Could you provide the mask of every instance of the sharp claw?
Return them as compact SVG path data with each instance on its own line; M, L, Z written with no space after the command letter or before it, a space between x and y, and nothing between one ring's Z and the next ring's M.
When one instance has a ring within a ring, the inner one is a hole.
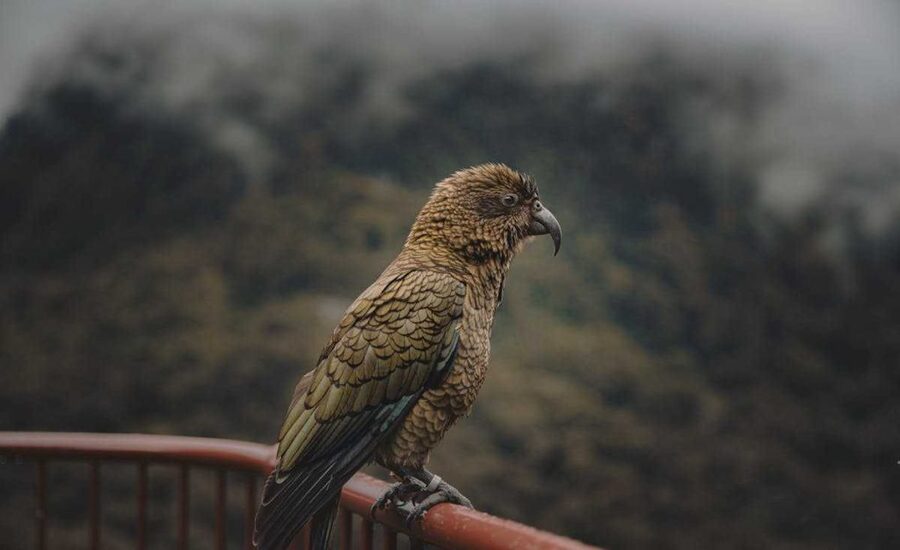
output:
M422 521L429 510L438 504L447 502L461 505L468 508L473 509L471 501L454 488L445 482L441 482L437 489L429 494L414 506L405 519L405 524L407 529L411 529L415 523Z
M405 525L407 529L413 529L414 525L422 521L427 513L434 504L422 506L421 503L419 505L415 506L407 516L405 520Z
M414 511L408 515L404 521L404 525L408 530L412 529L417 513L418 512Z
M379 497L371 506L369 512L370 519L375 520L375 513L380 510L385 509L389 503L393 501L402 483L399 483L392 486Z
M384 508L384 502L383 504L380 498L374 502L371 506L369 512L369 518L371 521L375 521L375 516L376 512Z
M370 519L374 520L375 513L380 510L386 509L389 505L395 509L402 510L406 505L408 501L405 495L420 491L420 484L413 480L406 480L395 484L382 494L372 505L369 512ZM397 499L401 496L404 500Z
M413 529L416 523L421 522L429 510L438 504L447 502L458 504L471 509L473 508L471 501L450 485L438 478L437 487L432 491L428 491L422 481L414 478L406 478L390 487L370 508L369 517L374 520L375 513L390 506L398 512L405 515L404 523L407 529Z

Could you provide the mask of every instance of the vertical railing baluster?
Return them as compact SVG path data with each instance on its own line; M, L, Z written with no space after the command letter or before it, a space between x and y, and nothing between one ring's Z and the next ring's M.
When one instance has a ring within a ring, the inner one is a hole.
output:
M371 520L365 517L362 517L360 523L360 542L362 550L373 550L373 542L374 526Z
M39 550L45 550L46 546L46 528L47 514L46 491L46 463L43 459L39 459L36 463L35 478L35 547Z
M100 466L98 460L91 460L89 471L90 472L88 498L90 532L89 547L93 550L99 550L101 538L100 533Z
M252 550L253 546L253 539L254 523L256 504L256 478L254 474L248 472L246 482L246 495L244 517L244 532L245 530L244 547L247 550Z
M182 464L180 468L178 496L178 550L188 550L189 546L190 479L189 468L188 464Z
M396 550L397 546L397 532L393 530L385 525L383 528L382 550Z
M146 519L147 497L148 473L148 467L147 463L142 461L138 464L137 511L137 548L140 550L146 550Z
M344 507L340 507L339 512L340 538L340 550L352 550L352 516L350 511Z
M217 550L225 550L226 546L226 509L227 487L226 471L222 469L217 470L216 500L215 509L215 537L216 541L215 546Z
M297 535L296 535L289 545L287 550L303 550L304 548L301 542L302 535L303 531Z
M312 527L311 522L307 522L307 524L301 529L299 537L296 543L298 548L302 550L310 550L311 544L311 529Z

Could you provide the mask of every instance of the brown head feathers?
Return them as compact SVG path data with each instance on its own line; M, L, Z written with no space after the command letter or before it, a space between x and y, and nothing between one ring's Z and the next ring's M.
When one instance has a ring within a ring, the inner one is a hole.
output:
M456 172L436 185L428 201L418 215L406 243L405 249L429 255L437 255L469 264L497 263L504 270L528 235L529 209L538 198L537 186L532 178L505 165L492 163L475 166Z

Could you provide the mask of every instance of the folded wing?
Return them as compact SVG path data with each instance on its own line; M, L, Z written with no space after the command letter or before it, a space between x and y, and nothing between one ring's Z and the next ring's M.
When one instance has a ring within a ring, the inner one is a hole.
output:
M412 271L380 278L351 305L322 354L316 368L301 381L280 432L277 467L267 482L257 518L254 542L263 548L282 548L319 508L332 503L349 477L369 460L376 447L402 419L424 390L439 381L451 367L458 344L457 324L462 314L465 286L450 275L428 271Z

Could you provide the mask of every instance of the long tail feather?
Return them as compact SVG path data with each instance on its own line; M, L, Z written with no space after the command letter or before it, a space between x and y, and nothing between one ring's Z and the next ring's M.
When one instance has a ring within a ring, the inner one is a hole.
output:
M313 550L324 550L329 548L329 540L333 531L334 520L338 510L340 499L335 497L332 502L324 506L314 515L311 525L310 548Z
M262 501L257 511L254 534L254 545L261 550L282 550L287 547L302 527L321 510L326 509L328 518L333 518L334 504L339 499L342 487L369 459L383 437L409 409L422 392L402 397L390 407L381 408L374 419L375 429L357 439L352 446L308 464L296 465L290 470L282 472L279 466L270 475L264 487ZM330 521L324 531L318 534L326 540L331 528Z
M299 531L315 515L317 520L313 526L313 535L326 543L342 487L367 460L369 453L360 451L365 449L354 449L341 458L327 458L301 468L297 468L285 473L276 469L268 478L264 488L262 501L256 516L254 535L254 545L261 550L282 550L287 547ZM328 524L318 531L319 524ZM321 547L312 546L317 550Z

